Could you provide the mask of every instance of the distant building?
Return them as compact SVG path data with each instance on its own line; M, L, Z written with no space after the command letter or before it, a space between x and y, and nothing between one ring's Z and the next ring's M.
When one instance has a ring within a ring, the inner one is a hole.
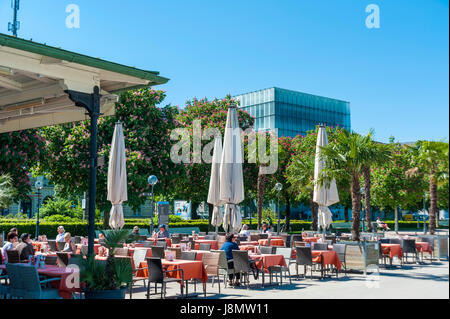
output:
M255 130L278 129L278 136L288 136L293 137L299 134L304 135L310 130L314 130L317 125L321 123L334 127L339 126L349 130L351 129L350 111L350 103L345 101L324 97L274 87L235 96L234 98L240 101L240 108L248 112L255 117Z

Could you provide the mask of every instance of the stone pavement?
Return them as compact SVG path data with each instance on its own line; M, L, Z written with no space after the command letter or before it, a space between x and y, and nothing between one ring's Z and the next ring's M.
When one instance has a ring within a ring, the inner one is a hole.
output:
M407 264L400 268L399 262L394 262L394 267L390 269L380 268L379 273L375 272L366 277L362 274L352 273L346 276L342 273L338 278L334 275L330 278L319 280L320 273L314 273L315 278L309 279L309 273L307 279L301 278L297 279L295 275L295 265L291 265L292 285L284 277L282 286L269 286L261 287L261 279L256 280L251 276L249 290L244 287L234 288L225 288L221 284L221 294L218 293L217 281L212 288L210 279L207 285L207 299L231 299L235 298L244 299L337 299L350 299L354 298L371 299L385 298L390 299L449 299L449 261L431 261L427 260L422 264ZM180 292L178 283L170 283L167 288L167 299L179 297ZM133 291L133 299L146 299L145 290L140 282ZM197 292L202 291L202 284L197 282ZM194 292L194 285L189 283L189 293ZM193 299L205 299L203 293ZM303 274L303 268L299 266L299 272ZM159 296L152 295L151 299L159 298ZM265 283L270 282L267 274Z

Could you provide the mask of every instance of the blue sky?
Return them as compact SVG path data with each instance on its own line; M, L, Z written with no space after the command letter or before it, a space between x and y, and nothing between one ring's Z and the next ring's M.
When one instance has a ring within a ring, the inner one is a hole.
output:
M425 139L440 140L449 138L449 15L449 2L441 0L277 0L167 0L163 1L145 0L124 1L98 0L21 0L19 37L25 38L89 55L149 70L156 70L172 80L161 88L167 91L166 102L183 107L186 100L195 97L222 97L229 93L233 95L275 86L345 100L351 102L352 128L359 133L365 133L371 128L375 129L376 139L386 142L391 135L403 142ZM365 7L373 3L379 5L381 22L379 29L368 29L365 24L366 16ZM66 29L66 5L74 3L80 7L80 29ZM7 22L13 18L9 0L0 0L0 32L7 33Z

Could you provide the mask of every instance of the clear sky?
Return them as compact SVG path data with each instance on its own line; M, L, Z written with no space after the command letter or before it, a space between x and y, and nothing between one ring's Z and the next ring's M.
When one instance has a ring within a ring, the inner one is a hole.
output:
M228 93L235 95L274 86L345 100L351 102L352 128L359 133L365 133L371 128L375 129L376 139L386 142L391 135L403 143L420 139L449 139L449 2L444 0L200 0L119 0L21 0L19 37L140 68L159 71L161 75L171 79L167 84L159 87L167 91L166 103L184 107L186 100L195 97L223 97ZM373 3L380 7L380 29L366 28L366 6ZM70 4L77 4L80 9L80 29L66 27L66 6ZM9 0L0 0L0 32L7 33L7 22L13 18Z

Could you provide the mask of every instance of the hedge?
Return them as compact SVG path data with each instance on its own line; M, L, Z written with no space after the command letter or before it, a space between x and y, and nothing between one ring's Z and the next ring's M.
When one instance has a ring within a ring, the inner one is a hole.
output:
M40 223L40 234L45 234L49 238L54 238L57 234L57 227L61 225L64 226L65 230L73 235L87 236L87 221L73 222L44 222L46 221ZM10 229L14 227L18 228L19 234L28 233L35 235L36 223L34 220L26 220L0 219L0 233L4 231L6 236ZM173 223L169 223L169 227L198 227L203 232L211 231L215 228L209 224L207 220L188 220L186 221ZM149 229L150 221L149 219L125 219L125 229L132 229L135 225L142 229ZM311 229L311 221L291 220L290 225L290 232L297 232ZM399 221L399 229L417 229L417 221ZM243 223L245 223L253 230L257 229L257 222L252 220L251 227L248 220L244 220ZM389 227L393 230L395 226L395 222L391 221L386 221ZM96 229L102 229L103 225L102 221L101 222L96 223ZM423 223L419 221L419 229L422 229ZM276 231L276 221L273 226L273 230ZM219 231L223 231L223 227L219 227ZM284 220L279 224L284 225ZM153 227L157 227L156 223Z

